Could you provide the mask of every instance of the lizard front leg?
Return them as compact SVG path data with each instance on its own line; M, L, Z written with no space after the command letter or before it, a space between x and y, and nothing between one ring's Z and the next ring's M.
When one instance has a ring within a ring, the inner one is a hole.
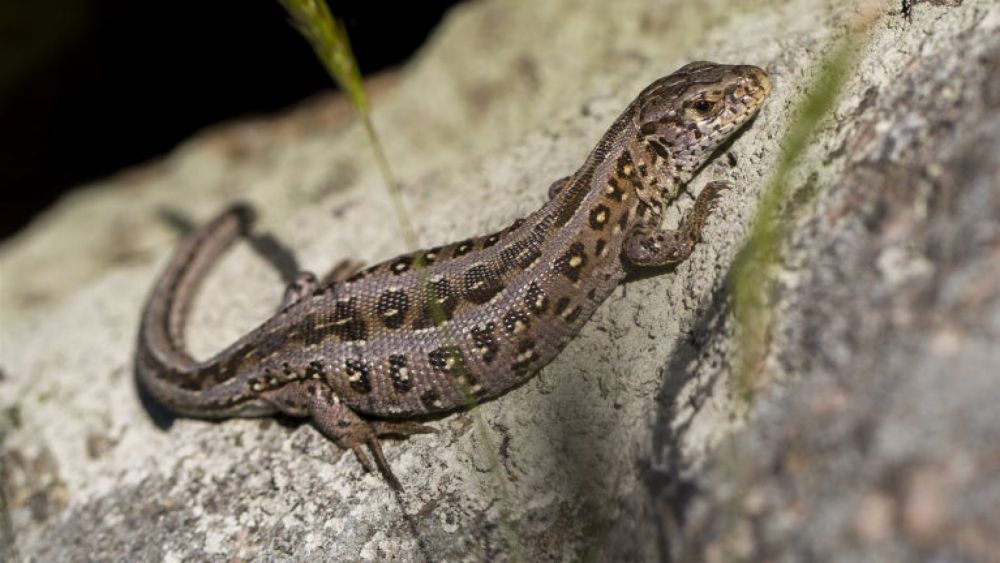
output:
M377 466L394 489L402 488L384 456L379 438L383 436L407 436L413 434L432 433L435 429L418 423L405 421L366 421L342 402L330 387L321 381L310 380L291 383L279 389L265 393L265 397L284 413L293 416L309 416L316 428L340 447L351 450L365 469L373 473ZM363 449L367 445L376 459L374 466Z
M701 237L701 233L710 214L720 191L729 187L726 182L716 181L706 185L698 196L693 208L683 216L679 228L675 230L665 230L643 225L636 226L628 233L623 250L623 259L632 265L642 267L662 267L682 262L688 258Z

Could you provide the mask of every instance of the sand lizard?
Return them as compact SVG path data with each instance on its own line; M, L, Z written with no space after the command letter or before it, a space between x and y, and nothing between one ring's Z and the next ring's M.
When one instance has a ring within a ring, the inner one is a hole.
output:
M495 233L409 254L321 283L305 272L287 290L279 311L260 326L205 362L196 360L185 351L183 330L193 295L216 258L249 227L253 216L248 206L235 205L185 239L152 291L141 321L136 359L138 381L162 404L182 415L206 418L282 414L310 418L315 427L341 447L352 449L367 470L375 469L363 448L367 444L390 485L399 486L382 452L379 437L427 432L429 428L413 420L496 397L525 381L553 359L629 272L679 263L691 255L722 183L708 183L675 231L660 229L662 209L715 150L756 113L772 87L767 74L761 68L694 62L649 85L621 114L575 173L551 184L548 202L532 214Z

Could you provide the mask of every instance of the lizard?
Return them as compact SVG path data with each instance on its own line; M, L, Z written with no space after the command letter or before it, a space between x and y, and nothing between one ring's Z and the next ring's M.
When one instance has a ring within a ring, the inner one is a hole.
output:
M276 315L206 361L195 360L184 348L184 328L193 297L214 262L235 240L249 232L255 215L247 204L235 204L184 239L148 297L139 328L135 367L139 384L164 406L180 415L201 418L283 415L308 418L323 435L354 454L368 473L380 470L392 488L401 488L382 451L380 438L434 431L422 422L430 415L452 411L497 397L524 382L557 356L613 290L631 274L675 265L690 257L725 182L708 182L673 231L661 228L663 210L719 148L756 114L772 88L768 73L755 66L693 62L647 86L613 123L576 172L551 184L545 205L497 232L442 246L406 253L367 268L345 268L323 279L302 271L287 288Z

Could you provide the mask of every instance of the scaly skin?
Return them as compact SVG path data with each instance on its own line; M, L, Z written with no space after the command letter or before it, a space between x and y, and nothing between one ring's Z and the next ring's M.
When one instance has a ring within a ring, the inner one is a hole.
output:
M552 360L631 270L676 264L690 256L722 184L710 183L675 231L660 230L661 211L712 153L756 113L771 88L766 72L756 67L696 62L652 83L624 110L575 174L551 184L550 199L541 209L496 233L397 257L349 276L343 267L320 283L307 272L289 287L278 314L206 362L196 361L183 350L183 327L194 292L218 255L249 227L253 214L244 206L233 206L184 241L152 292L140 326L136 369L142 385L167 407L187 416L210 418L275 414L310 417L316 427L339 445L353 450L367 470L374 468L362 448L368 444L390 484L399 487L381 451L379 436L429 431L412 418L450 410L495 397L520 384Z

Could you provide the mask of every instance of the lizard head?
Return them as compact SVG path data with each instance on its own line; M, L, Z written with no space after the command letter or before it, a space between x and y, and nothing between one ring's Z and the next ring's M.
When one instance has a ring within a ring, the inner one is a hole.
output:
M693 62L671 74L654 82L641 93L635 103L636 111L633 118L640 133L642 160L654 166L668 165L673 177L673 183L686 182L714 151L756 114L771 89L770 79L764 69L747 65L726 65L707 62Z

